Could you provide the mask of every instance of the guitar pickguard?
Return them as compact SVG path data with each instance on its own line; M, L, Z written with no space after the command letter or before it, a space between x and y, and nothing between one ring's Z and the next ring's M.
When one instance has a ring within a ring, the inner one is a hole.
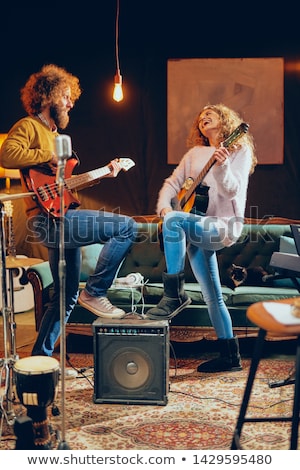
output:
M181 190L176 197L172 199L172 208L175 210L181 210L185 212L190 212L194 214L201 215L203 216L206 213L209 201L209 186L202 183L198 185L187 201L185 199L186 194L191 185L189 180L186 186L186 180ZM193 181L192 177L187 179Z
M34 191L38 201L44 209L51 215L59 217L61 212L59 192L59 188L56 182L56 174L50 173L49 168L40 167L34 167L29 170L29 176L33 191ZM80 201L76 198L71 190L65 184L63 192L64 205L64 209L75 208L80 205ZM65 168L65 179L70 178L74 168L79 162L74 158L72 158L67 160Z

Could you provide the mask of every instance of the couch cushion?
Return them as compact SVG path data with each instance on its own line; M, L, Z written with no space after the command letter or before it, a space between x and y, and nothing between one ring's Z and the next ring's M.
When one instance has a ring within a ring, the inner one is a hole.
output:
M163 294L163 283L149 283L144 286L143 291L145 303L152 304L156 305L160 300ZM195 283L185 283L185 290L186 292L192 300L192 305L206 305L203 299L203 295L200 288L199 284ZM229 304L231 303L231 296L233 292L231 289L224 286L222 286L222 290L224 301Z
M81 261L81 268L80 281L85 282L86 282L89 276L90 275L94 272L99 255L104 245L100 244L93 244L87 246L81 247L82 260Z
M292 288L270 287L246 286L241 286L235 289L231 297L232 305L240 306L244 305L245 306L251 305L253 303L265 301L270 300L277 300L285 298L295 297L299 296L299 292L296 288Z
M297 289L292 286L288 289L279 287L268 287L246 286L241 286L233 290L225 286L222 286L222 290L223 298L227 306L247 306L253 304L251 303L267 300L277 300L282 298L286 298L299 296ZM157 305L163 294L163 287L162 283L152 283L150 284L146 284L143 291L145 303ZM192 300L192 305L203 305L205 304L201 290L198 284L194 283L185 283L185 290Z
M113 304L117 305L122 304L126 304L134 306L142 301L142 294L140 289L138 288L111 288L107 290L107 295L109 299Z

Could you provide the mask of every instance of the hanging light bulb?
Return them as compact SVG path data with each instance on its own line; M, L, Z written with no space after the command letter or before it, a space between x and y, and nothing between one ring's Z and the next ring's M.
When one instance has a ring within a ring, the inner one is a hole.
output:
M115 76L114 80L114 84L113 99L117 102L119 102L123 100L122 78L122 77L119 70L118 70Z
M119 102L123 100L122 80L122 76L120 72L119 59L119 52L118 48L119 36L119 0L117 0L116 20L115 31L115 44L116 58L116 62L117 70L114 79L114 84L113 99L117 102Z

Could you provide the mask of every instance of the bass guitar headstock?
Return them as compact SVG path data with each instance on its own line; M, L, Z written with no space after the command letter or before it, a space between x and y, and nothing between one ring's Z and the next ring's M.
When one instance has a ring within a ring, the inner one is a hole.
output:
M117 160L122 169L122 170L127 171L133 167L134 165L135 167L135 162L130 158L124 157L120 157L122 158L118 158Z
M121 158L117 158L113 161L117 162L119 169L119 171L122 170L127 171L133 167L134 165L135 167L135 163L131 158L125 157L119 157ZM115 175L119 172L117 171L115 171Z

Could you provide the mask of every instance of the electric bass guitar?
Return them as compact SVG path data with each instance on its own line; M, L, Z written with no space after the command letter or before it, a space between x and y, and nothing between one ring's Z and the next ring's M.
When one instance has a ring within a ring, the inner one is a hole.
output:
M56 181L56 176L48 165L44 166L38 166L30 168L28 174L24 174L25 181L29 190L35 193L33 197L36 197L37 201L40 205L42 209L54 217L61 217L60 196L59 185ZM66 161L63 193L64 205L64 214L68 209L78 207L80 203L74 192L97 184L111 173L112 169L111 163L101 168L77 175L72 175L74 168L78 163L78 158L72 157ZM115 176L122 170L127 171L136 164L129 158L118 158L115 160L118 164L120 169Z
M172 207L176 210L180 210L193 213L200 215L205 215L208 206L209 198L209 186L202 183L206 175L216 162L214 155L213 154L195 180L190 177L186 179L179 193L172 201ZM223 141L222 146L227 148L234 142L239 139L242 135L248 131L249 125L243 122Z

